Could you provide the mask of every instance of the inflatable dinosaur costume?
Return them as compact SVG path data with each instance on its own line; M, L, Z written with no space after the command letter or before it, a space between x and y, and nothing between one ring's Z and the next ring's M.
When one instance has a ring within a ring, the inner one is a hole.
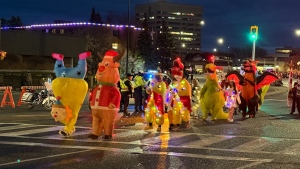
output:
M216 72L216 66L212 63L210 63L205 66L205 68L207 72L206 81L200 93L200 99L201 97L200 105L202 112L202 120L206 120L209 111L211 114L211 120L222 119L226 119L228 118L228 114L223 112L223 107L225 104L225 98L221 88L219 84L218 85L218 80Z
M243 64L243 68L245 73L243 77L239 72L235 71L232 71L227 74L226 77L231 79L234 78L236 83L237 81L237 88L242 91L241 92L240 96L241 100L240 109L243 113L243 118L246 118L247 113L248 114L250 118L256 117L255 116L258 109L260 97L258 93L258 89L260 89L264 86L267 86L279 78L275 75L271 73L266 71L261 75L256 77L256 61L249 60L245 60Z

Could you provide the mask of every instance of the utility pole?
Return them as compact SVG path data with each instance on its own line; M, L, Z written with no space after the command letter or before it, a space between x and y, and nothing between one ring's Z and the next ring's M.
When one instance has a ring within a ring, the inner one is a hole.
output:
M254 62L255 58L255 47L256 41L258 37L258 26L254 25L256 26L251 26L250 29L250 37L253 41L252 55L252 59Z
M126 60L126 74L128 74L128 64L129 60L128 62L129 54L129 36L130 22L130 0L128 0L128 20L127 35L127 45Z

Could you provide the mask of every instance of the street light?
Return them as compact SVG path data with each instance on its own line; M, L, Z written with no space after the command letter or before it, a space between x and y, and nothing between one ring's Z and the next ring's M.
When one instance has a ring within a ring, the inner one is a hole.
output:
M299 29L295 30L296 37L297 35L299 38L300 34L300 29Z
M130 0L128 0L128 17L127 15L128 19L127 36L127 45L126 60L126 74L128 74L128 64L129 60L128 62L129 54L129 35L130 21Z
M219 44L223 44L224 42L225 41L221 38L219 38L218 41Z

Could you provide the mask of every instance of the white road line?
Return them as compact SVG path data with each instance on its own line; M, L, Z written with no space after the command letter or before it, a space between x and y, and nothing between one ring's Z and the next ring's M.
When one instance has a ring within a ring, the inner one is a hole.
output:
M185 147L198 148L208 146L212 144L216 143L229 139L236 137L234 136L227 136L223 135L225 136L209 136L207 137L199 136L200 138L199 140L193 141L182 145L180 146Z
M249 164L236 168L237 169L244 169L252 167L258 165L265 163L263 162L254 162Z
M38 129L26 130L18 131L7 133L1 133L0 136L15 136L26 135L39 133L51 131L58 131L63 128L60 126L56 126L54 127L42 128Z
M17 124L19 125L10 126L0 127L0 131L6 130L19 129L23 128L36 127L36 125L30 124Z
M288 100L284 99L286 100L276 99L264 99L264 101L272 101L285 102Z
M56 155L48 156L38 158L23 160L19 161L21 162L25 162L38 160L48 158L56 157L77 153L86 152L92 150L112 151L115 152L136 153L155 155L164 155L182 157L197 158L204 159L202 158L209 159L219 160L238 161L243 161L258 162L262 163L271 162L274 160L272 159L260 159L252 158L236 157L220 156L204 155L187 153L167 152L158 152L144 151L138 147L139 148L127 149L119 149L106 147L92 146L79 146L59 145L55 145L39 143L18 142L14 142L14 143L10 142L6 142L0 141L0 144L18 145L29 146L39 146L56 148L77 149L84 149L83 151L79 151L77 152L60 154ZM0 166L15 164L19 162L10 162L8 163L0 164Z
M285 149L280 151L281 152L285 154L296 155L300 155L300 143L297 143L297 144L290 146Z
M253 151L257 150L260 151L262 147L263 147L273 144L274 142L278 142L283 140L284 139L275 138L271 139L262 137L263 138L259 138L243 144L238 146L234 148L234 150L251 151L251 150Z

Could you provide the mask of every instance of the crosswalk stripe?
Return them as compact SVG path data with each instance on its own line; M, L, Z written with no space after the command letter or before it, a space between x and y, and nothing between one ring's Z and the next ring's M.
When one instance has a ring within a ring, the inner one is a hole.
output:
M256 150L261 151L263 146L264 147L265 147L272 144L276 141L277 143L277 141L281 141L283 139L272 139L272 141L270 141L270 140L263 137L262 138L258 138L254 140L248 142L238 146L234 148L234 150L238 150L249 151L251 150L254 151Z
M200 139L196 141L191 142L181 145L183 147L187 147L196 148L208 146L212 144L216 143L229 139L236 137L234 136L208 136L206 135L205 137L200 135Z
M279 152L281 152L285 154L298 155L300 155L300 143L298 143L296 144L291 146L284 149Z
M8 133L1 133L0 136L17 136L26 135L39 133L44 132L53 131L57 130L58 131L62 128L59 126L54 126L56 127L51 127L36 129L29 130L17 131L12 132Z
M183 157L187 158L188 157L193 158L221 160L234 161L241 161L256 162L265 163L274 161L271 159L256 158L238 157L224 156L208 155L196 154L188 153L168 152L163 151L163 152L148 151L144 151L139 148L123 149L112 148L108 147L90 146L83 146L63 145L57 145L41 143L16 142L12 143L13 142L8 142L0 141L0 144L18 145L29 146L36 146L51 147L60 148L73 149L77 149L77 150L81 149L85 152L89 150L96 150L111 151L115 152L136 153L145 154L160 155L175 156L179 157ZM5 164L0 164L0 166L4 166L12 163L7 163ZM27 161L33 161L42 158L36 158L38 159L26 160ZM62 155L58 155L58 156L62 156L65 154L60 154ZM48 159L52 156L47 156ZM83 151L79 151L77 152L81 152ZM44 158L46 157L41 157Z
M8 130L19 129L32 127L36 127L36 125L28 124L20 124L11 126L0 127L0 131Z

